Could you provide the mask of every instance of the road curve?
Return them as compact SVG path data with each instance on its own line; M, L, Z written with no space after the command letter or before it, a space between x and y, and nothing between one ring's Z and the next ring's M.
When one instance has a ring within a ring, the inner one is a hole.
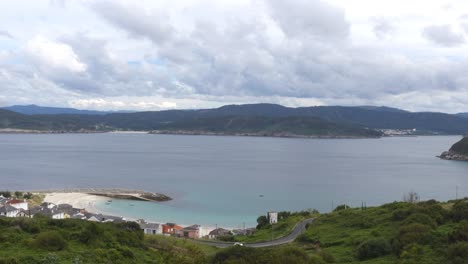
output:
M286 236L269 241L260 242L254 243L243 243L243 246L256 248L269 247L281 245L286 244L292 242L300 235L306 230L306 225L311 223L315 220L312 218L306 219L300 222L296 225L291 233ZM234 243L230 242L209 241L199 240L192 240L195 242L201 244L213 246L220 248L226 248L234 245Z

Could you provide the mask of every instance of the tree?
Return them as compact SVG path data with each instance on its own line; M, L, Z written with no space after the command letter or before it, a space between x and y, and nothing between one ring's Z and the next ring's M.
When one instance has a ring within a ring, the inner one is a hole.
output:
M405 202L412 203L418 203L420 199L419 195L415 192L414 191L410 191L409 193L404 195L403 199Z
M27 199L31 199L33 195L32 193L28 192L22 196L24 197L22 198Z
M15 197L18 198L22 198L23 197L23 193L19 191L15 191Z
M257 227L255 228L260 229L267 227L268 225L269 227L269 221L267 217L263 215L257 218Z
M0 194L1 195L6 198L10 198L11 196L11 192L9 191L1 191Z

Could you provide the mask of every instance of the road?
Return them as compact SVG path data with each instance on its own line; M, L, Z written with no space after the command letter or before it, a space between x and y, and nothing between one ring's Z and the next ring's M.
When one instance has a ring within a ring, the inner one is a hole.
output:
M291 233L286 236L276 239L269 241L253 243L243 243L243 246L256 248L269 247L281 245L286 244L292 242L300 235L305 231L306 225L312 223L314 219L310 218L302 221L297 224L296 225ZM230 242L211 241L197 240L192 240L195 242L201 244L209 245L214 246L220 248L226 248L234 245L234 243Z

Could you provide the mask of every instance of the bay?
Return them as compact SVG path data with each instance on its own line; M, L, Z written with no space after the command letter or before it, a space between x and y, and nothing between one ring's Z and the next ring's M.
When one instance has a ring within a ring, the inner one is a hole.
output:
M163 222L175 222L183 224L221 225L231 227L254 226L257 216L271 210L295 210L317 209L322 212L330 211L336 205L345 203L352 206L360 206L363 202L370 206L400 200L408 191L416 191L424 199L446 200L455 198L455 192L458 185L458 196L468 196L468 163L442 160L435 157L461 138L456 136L395 137L376 139L305 139L211 136L187 136L107 133L109 134L52 134L48 135L28 134L0 134L0 190L41 190L71 188L119 188L138 189L167 194L175 199L164 203L132 202L115 200L110 204L96 204L99 209L112 214Z

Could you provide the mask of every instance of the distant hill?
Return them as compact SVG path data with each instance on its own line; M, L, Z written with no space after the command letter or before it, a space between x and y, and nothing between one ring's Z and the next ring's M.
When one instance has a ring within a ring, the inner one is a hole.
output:
M192 110L175 110L121 114L112 114L105 116L106 123L113 126L130 126L134 129L141 129L145 130L163 123L175 122L197 118L219 117L226 116L254 116L277 117L317 117L333 123L346 124L363 128L382 129L417 129L420 133L435 134L464 134L468 132L468 122L465 118L455 115L441 113L423 112L409 112L399 109L384 107L358 107L326 106L291 108L273 104L249 104L247 105L229 105L214 109Z
M246 105L228 105L213 109L189 110L173 110L127 113L114 113L106 114L102 112L98 114L69 114L29 115L33 119L28 119L24 116L12 116L11 112L3 115L9 116L10 124L33 127L37 126L41 128L50 127L70 128L75 129L80 127L104 129L137 130L145 130L145 131L166 129L184 124L186 130L191 125L197 127L208 122L219 125L228 118L252 117L242 121L253 126L252 122L256 117L258 122L266 122L267 118L276 122L281 122L278 126L284 128L290 126L285 120L290 119L291 124L298 125L299 121L310 122L304 117L314 117L337 125L365 129L417 129L419 134L468 134L468 119L459 115L429 112L410 112L394 108L365 106L355 107L333 106L325 106L292 108L274 104L248 104Z
M224 116L222 117L198 118L190 120L170 123L162 127L161 130L173 132L182 131L192 133L205 133L241 135L268 136L285 136L289 137L300 136L341 137L343 136L350 137L380 137L382 133L373 130L329 122L316 117L276 117L254 116Z
M464 118L468 118L468 113L457 113L456 116L463 117Z
M102 115L107 114L112 112L93 111L87 110L82 110L71 108L48 107L39 106L35 105L15 105L13 106L3 107L2 109L8 110L27 115L46 115L63 114L67 114L90 115Z
M0 109L0 129L12 128L15 129L36 130L45 131L64 131L66 132L84 130L97 131L110 129L100 124L100 122L96 119L92 119L84 118L84 115L37 115L24 115L8 110Z

